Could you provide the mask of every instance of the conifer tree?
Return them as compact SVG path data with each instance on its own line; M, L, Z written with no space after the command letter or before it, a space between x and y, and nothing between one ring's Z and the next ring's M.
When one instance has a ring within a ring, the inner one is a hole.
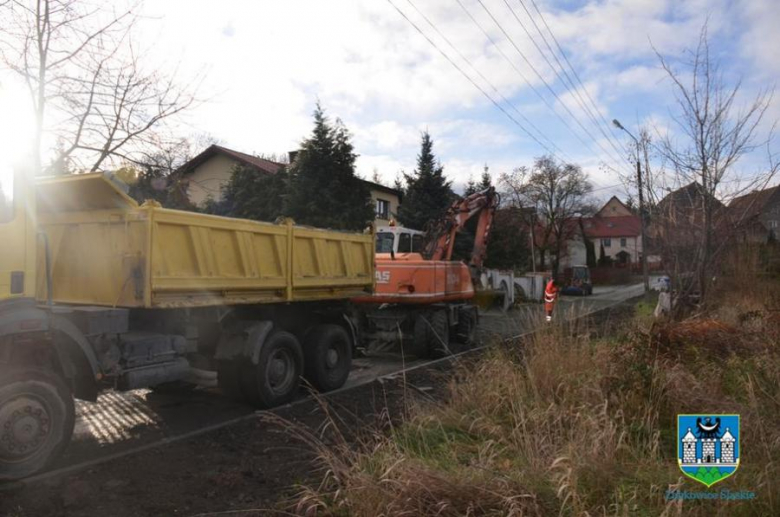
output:
M412 174L404 174L407 187L404 200L399 209L398 218L403 225L409 228L423 230L428 222L442 217L455 198L450 182L444 177L443 168L433 155L433 141L427 131L422 134L421 149L417 159L417 167Z
M469 179L466 185L464 192L464 197L467 197L477 192L477 186L473 179L473 177L469 176Z
M403 183L402 176L403 173L399 173L396 177L395 176L393 188L397 190L403 194L405 193L405 187Z
M230 180L222 189L222 200L217 202L208 199L204 208L207 213L271 222L284 215L284 202L286 198L287 186L287 173L283 168L272 174L261 172L251 167L241 166L235 166L232 171Z
M350 230L363 230L374 220L374 211L368 187L355 173L356 154L347 130L338 120L332 125L327 118L322 107L318 104L314 112L314 129L312 135L303 142L294 162L289 167L289 186L287 214L300 224L328 228Z
M480 183L476 187L476 192L480 192L486 190L492 186L492 179L490 175L488 166L485 165L481 178Z

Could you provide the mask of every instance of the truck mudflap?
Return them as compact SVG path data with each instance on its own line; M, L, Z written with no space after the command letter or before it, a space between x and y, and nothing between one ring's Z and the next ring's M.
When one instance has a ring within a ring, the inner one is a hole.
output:
M51 343L64 377L72 383L77 397L87 400L95 400L97 393L96 380L101 371L95 352L83 333L63 315L55 314L35 306L33 300L16 300L12 303L5 303L0 314L0 337L8 335L21 335L35 333L44 333L52 336ZM11 347L0 347L0 363L8 362L10 357L3 357L13 353Z
M240 321L224 332L223 332L214 357L217 360L229 360L236 359L240 357L248 358L253 364L258 365L261 351L263 345L273 329L273 323L270 321Z

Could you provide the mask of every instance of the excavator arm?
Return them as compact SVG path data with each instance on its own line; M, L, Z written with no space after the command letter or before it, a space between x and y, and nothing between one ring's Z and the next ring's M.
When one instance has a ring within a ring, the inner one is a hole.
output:
M469 265L473 268L481 268L485 257L488 239L496 209L499 203L499 197L494 188L490 187L484 191L478 192L454 202L442 218L427 224L425 243L423 255L430 260L451 260L456 235L472 217L479 215L474 244Z

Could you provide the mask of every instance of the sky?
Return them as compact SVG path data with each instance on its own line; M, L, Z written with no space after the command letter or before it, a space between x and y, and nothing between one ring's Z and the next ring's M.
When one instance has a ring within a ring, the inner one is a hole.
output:
M457 190L487 167L494 178L552 151L560 158L583 166L603 196L624 193L617 171L632 173L623 148L628 139L609 123L615 117L633 132L640 124L650 124L661 133L676 131L670 117L675 104L671 83L660 68L654 49L675 59L696 43L702 23L708 18L711 42L728 80L743 80L742 94L746 99L762 88L773 88L780 72L776 51L780 46L780 13L774 0L605 0L584 2L567 0L248 0L146 0L137 41L145 50L144 58L176 74L179 81L197 84L201 102L180 120L179 132L209 135L228 147L251 153L287 153L312 131L312 110L319 101L331 119L340 118L353 135L359 174L369 179L375 172L389 185L401 171L413 171L423 130L431 132L435 152ZM738 165L748 173L762 168L761 156L751 156ZM780 104L773 100L765 128L780 117ZM432 41L484 91L477 88L430 43ZM485 93L506 110L502 112Z

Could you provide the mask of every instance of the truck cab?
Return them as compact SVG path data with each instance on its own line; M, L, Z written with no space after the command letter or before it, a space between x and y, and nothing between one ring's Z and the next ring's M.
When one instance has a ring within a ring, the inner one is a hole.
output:
M35 289L36 240L34 215L35 211L34 196L26 177L20 173L15 173L10 167L0 171L0 241L4 243L4 248L0 256L0 303L10 300L30 299L34 297Z

